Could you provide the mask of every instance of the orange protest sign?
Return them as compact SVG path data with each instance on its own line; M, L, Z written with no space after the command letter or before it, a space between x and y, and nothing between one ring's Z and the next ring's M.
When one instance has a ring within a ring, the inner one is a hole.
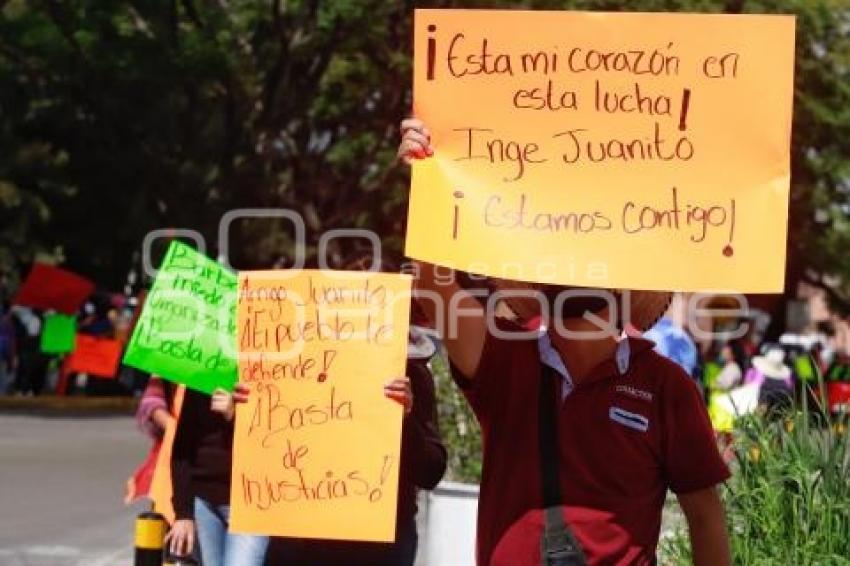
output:
M64 372L71 372L84 373L103 378L115 378L122 350L122 344L117 340L96 337L77 333L74 350L66 359L64 365Z
M153 502L155 511L163 516L169 524L173 524L176 516L172 504L173 487L171 473L171 463L174 440L185 393L185 385L176 387L172 404L172 413L174 417L169 423L164 434L157 458L156 466L151 484L149 497Z
M485 275L524 280L598 287L668 290L738 290L746 292L779 292L783 289L789 188L795 20L789 16L434 10L415 11L414 112L430 129L435 156L414 162L406 253L417 259Z
M250 386L250 402L237 408L234 442L230 525L233 532L325 539L393 541L395 532L402 410L401 406L383 396L383 384L405 372L411 281L409 276L377 273L325 271L273 271L240 273L237 312L237 341L239 349L239 381Z

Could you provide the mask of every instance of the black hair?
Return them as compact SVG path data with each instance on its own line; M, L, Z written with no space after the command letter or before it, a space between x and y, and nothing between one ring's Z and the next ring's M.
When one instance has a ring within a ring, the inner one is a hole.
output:
M739 340L734 340L727 344L732 352L733 360L740 368L743 373L749 368L749 357L748 357L741 341Z

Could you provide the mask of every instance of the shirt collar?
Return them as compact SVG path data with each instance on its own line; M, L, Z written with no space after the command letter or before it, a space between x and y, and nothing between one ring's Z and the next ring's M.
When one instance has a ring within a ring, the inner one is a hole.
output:
M543 328L538 337L538 347L541 363L555 370L563 378L563 384L561 389L562 395L562 399L566 398L573 390L573 381L563 361L557 351L552 344L548 332Z
M563 378L562 395L563 400L574 390L574 383L560 355L552 343L547 331L543 327L537 339L540 362L555 370ZM615 354L615 359L617 374L622 375L628 371L632 351L630 338L623 338L618 342Z

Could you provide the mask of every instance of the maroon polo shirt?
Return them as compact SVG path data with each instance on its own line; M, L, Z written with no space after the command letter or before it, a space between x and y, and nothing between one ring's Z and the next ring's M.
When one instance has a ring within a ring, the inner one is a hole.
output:
M558 427L560 489L569 521L591 564L653 564L666 492L687 493L713 486L729 478L729 472L719 453L703 401L693 381L676 364L653 351L651 341L629 337L629 366L621 375L614 358L601 364L559 404ZM453 368L454 377L466 395L482 427L484 451L478 520L477 555L479 565L489 565L502 535L529 512L542 506L538 437L540 357L536 338L513 340L488 335L477 373L469 380Z

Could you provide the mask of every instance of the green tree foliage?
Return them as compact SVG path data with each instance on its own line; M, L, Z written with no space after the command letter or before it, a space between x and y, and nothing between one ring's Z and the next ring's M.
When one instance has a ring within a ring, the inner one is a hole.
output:
M400 249L406 208L405 171L393 164L397 121L410 109L410 39L413 2L382 0L234 0L145 2L109 0L40 1L0 0L0 266L21 267L38 251L63 252L70 264L110 286L120 284L145 233L154 228L194 228L214 244L221 213L239 207L286 207L303 213L312 243L325 229L355 226L375 229L392 249ZM850 306L850 223L850 2L846 0L533 0L492 2L418 2L417 6L510 7L549 9L797 13L798 17L797 61L788 272L789 292L803 279L827 286L836 305ZM230 244L242 253L232 262L239 267L266 265L291 251L291 234L285 225L267 221L239 224Z
M314 238L328 227L369 226L387 235L400 234L403 217L403 184L393 166L396 124L408 107L410 6L395 2L354 0L273 2L129 2L102 0L69 2L4 2L0 19L0 170L2 211L20 221L2 225L3 245L18 262L26 262L36 249L63 245L71 263L111 284L119 282L146 232L157 227L196 228L214 243L220 214L235 207L286 207L301 211ZM234 236L251 249L242 259L258 265L288 251L288 232L267 223Z

